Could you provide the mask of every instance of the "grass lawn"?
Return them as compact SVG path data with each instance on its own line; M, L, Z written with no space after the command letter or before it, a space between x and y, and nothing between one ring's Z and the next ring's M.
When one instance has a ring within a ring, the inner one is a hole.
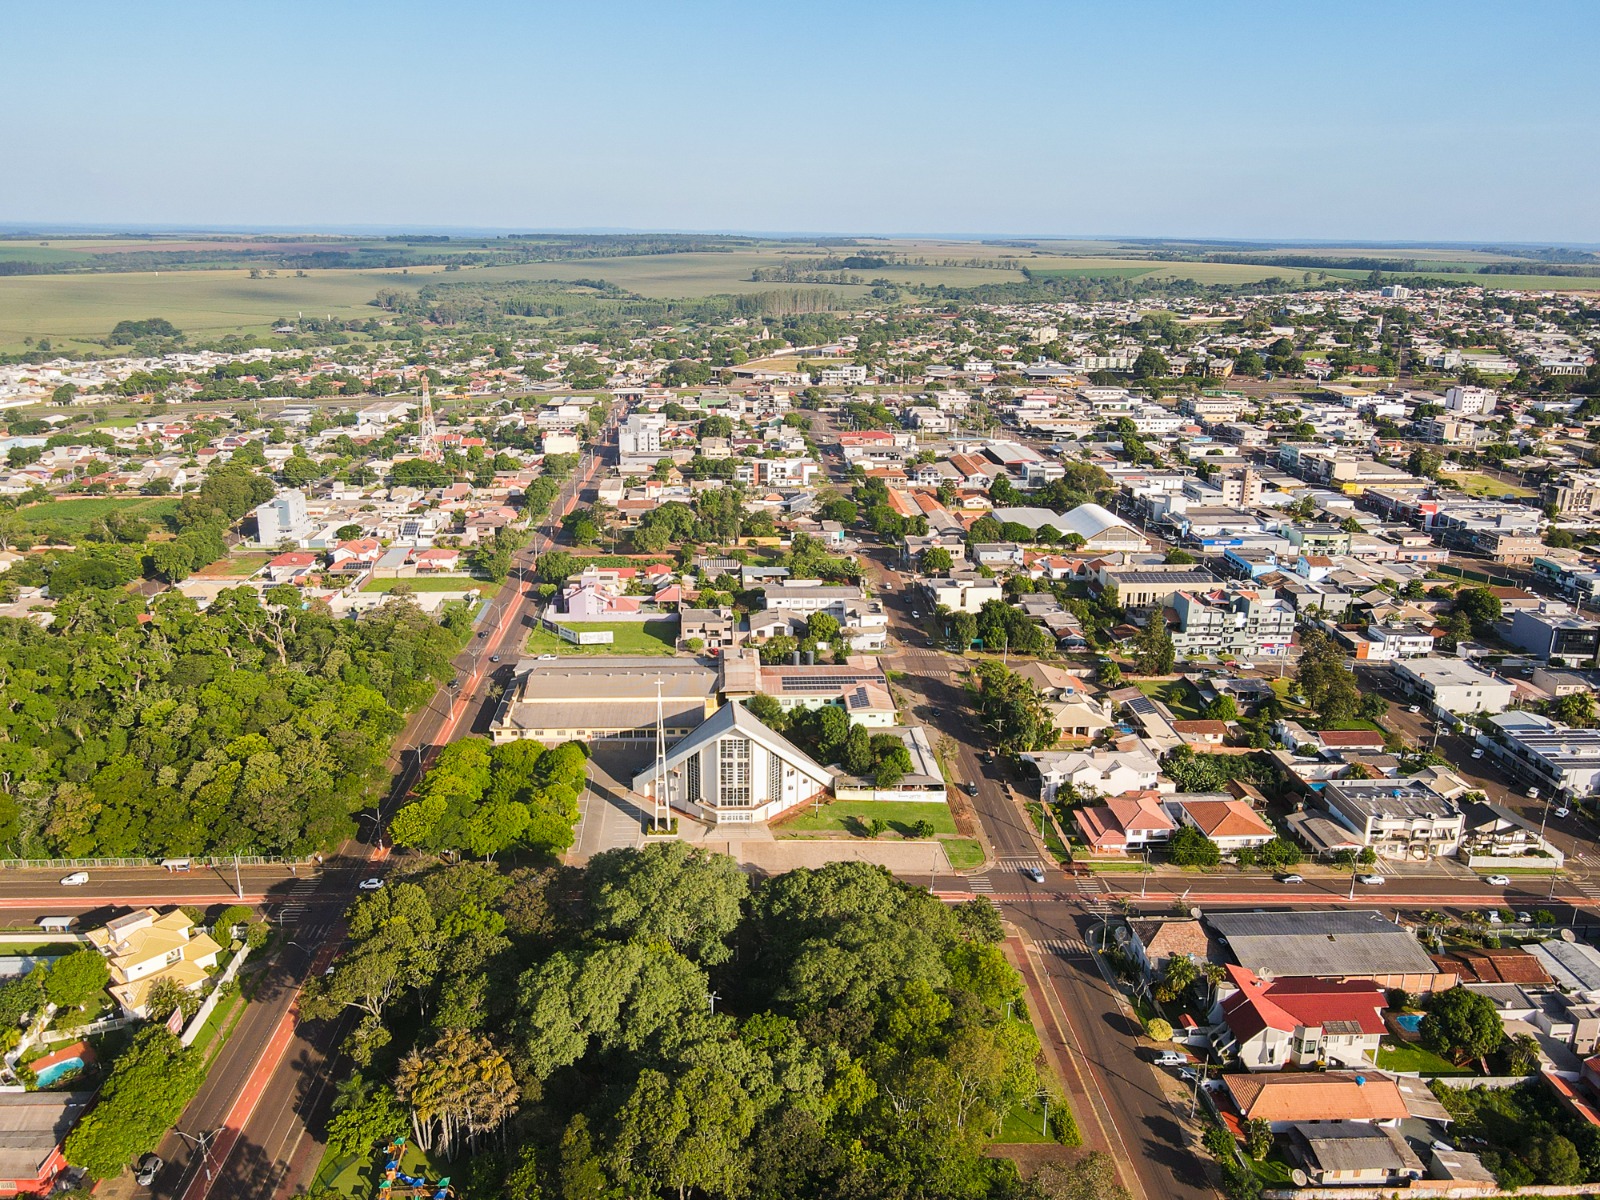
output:
M972 838L950 838L943 840L942 844L953 870L973 869L982 865L984 861L984 853L981 843Z
M1392 1042L1383 1042L1377 1056L1377 1065L1382 1069L1401 1071L1414 1071L1427 1075L1470 1075L1474 1073L1471 1068L1458 1066L1432 1053L1413 1043L1401 1043L1391 1049Z
M1519 498L1530 498L1537 494L1532 490L1479 473L1447 476L1469 495L1476 497L1488 497L1513 496Z
M1164 703L1178 720L1204 720L1199 695L1186 681L1180 679L1168 681L1142 681L1135 684L1139 690L1147 695Z
M526 653L650 655L668 655L674 653L678 624L675 618L642 622L560 622L566 627L578 632L608 630L614 633L613 643L594 645L575 645L542 628L537 628L530 632L525 647Z
M208 577L246 578L265 565L274 555L261 553L230 555L206 566L195 573L197 576Z
M1051 1143L1055 1141L1052 1131L1058 1127L1058 1113L1054 1107L1050 1114L1050 1130L1045 1129L1042 1105L1036 1100L1014 1107L1006 1113L995 1141L1001 1144L1028 1144Z
M1061 862L1071 861L1070 852L1059 836L1053 823L1044 822L1044 836L1047 849ZM1030 819L1035 826L1041 823L1043 811L1039 801L1028 800L1026 806Z
M354 1200L364 1200L378 1194L377 1185L382 1176L380 1152L375 1146L370 1156L333 1156L326 1151L314 1178L313 1191L322 1190ZM435 1181L452 1172L449 1166L438 1167L431 1164L429 1158L409 1140L399 1163L401 1170L407 1174ZM454 1175L460 1175L459 1161Z
M86 531L113 512L118 512L125 517L136 517L156 524L177 511L179 500L172 497L112 497L86 496L57 499L26 507L18 513L23 523L30 526L46 524L57 525L70 532Z
M1300 723L1308 728L1329 731L1372 731L1381 733L1385 732L1382 726L1370 720L1362 718L1353 718L1345 721L1324 723L1302 719Z
M248 1000L236 985L231 994L220 1001L202 1026L193 1043L203 1057L208 1057L213 1050L221 1047L242 1014Z
M490 581L462 575L447 576L425 576L398 578L381 578L371 580L362 587L362 592L388 592L407 587L414 592L464 592L476 588L484 599L493 598L503 585Z
M1246 1160L1265 1186L1292 1186L1292 1166L1280 1156L1279 1149L1275 1146L1264 1161L1257 1161L1246 1155Z
M947 805L935 803L881 801L835 801L816 808L806 807L781 823L779 832L797 832L856 833L859 827L875 818L886 821L893 832L905 835L916 822L926 820L932 824L936 834L956 834L955 823Z

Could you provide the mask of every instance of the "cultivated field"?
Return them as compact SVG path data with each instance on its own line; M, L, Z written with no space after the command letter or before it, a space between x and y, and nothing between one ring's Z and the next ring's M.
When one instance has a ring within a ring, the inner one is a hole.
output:
M164 317L193 337L208 338L235 332L264 333L279 319L301 313L363 319L379 315L368 303L380 288L424 282L431 274L413 269L409 277L398 271L309 271L304 278L281 272L277 277L250 280L248 270L178 271L0 277L0 351L20 351L24 337L48 338L64 351L86 339L103 339L119 320Z

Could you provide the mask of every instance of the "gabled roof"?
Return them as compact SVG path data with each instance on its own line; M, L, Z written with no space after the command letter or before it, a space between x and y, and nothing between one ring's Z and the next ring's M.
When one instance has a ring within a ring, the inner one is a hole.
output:
M1230 799L1180 802L1184 811L1197 827L1210 838L1228 837L1273 836L1273 828L1262 820L1246 802Z
M670 770L720 737L731 732L737 732L760 744L789 764L820 782L826 783L831 780L830 772L761 721L740 702L728 702L668 751L666 765ZM650 764L634 775L635 791L653 776L654 764Z
M1410 1114L1395 1080L1375 1070L1358 1072L1252 1073L1222 1075L1223 1081L1240 1113L1248 1119L1265 1119L1272 1122L1357 1120L1362 1121L1402 1120Z

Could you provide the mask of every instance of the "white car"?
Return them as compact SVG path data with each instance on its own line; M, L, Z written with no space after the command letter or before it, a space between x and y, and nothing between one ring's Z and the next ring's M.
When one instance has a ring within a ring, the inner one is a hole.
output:
M1565 806L1560 806L1555 811L1555 815L1559 818L1566 818L1570 815L1571 809Z
M89 880L89 876L87 872L83 871L76 871L61 878L59 882L61 886L79 886L87 884Z
M1414 714L1418 714L1421 710L1419 705L1414 704L1407 707L1407 712Z
M1386 882L1384 877L1380 875L1367 873L1355 875L1356 882L1364 885L1377 886L1381 886Z
M1156 1064L1162 1066L1185 1066L1189 1064L1190 1060L1187 1055L1174 1051L1160 1051L1153 1059Z
M1511 882L1508 876L1498 875L1488 875L1485 879L1485 883L1490 886L1497 887L1509 887Z
M384 885L382 879L374 877L363 880L358 884L358 889L366 891L373 891L381 889Z
M538 656L536 661L556 661L558 656L549 652Z
M1527 797L1531 799L1538 799L1540 794L1538 787L1529 787L1526 792Z
M1484 756L1484 749L1480 747L1474 749L1471 754L1472 759L1482 759Z

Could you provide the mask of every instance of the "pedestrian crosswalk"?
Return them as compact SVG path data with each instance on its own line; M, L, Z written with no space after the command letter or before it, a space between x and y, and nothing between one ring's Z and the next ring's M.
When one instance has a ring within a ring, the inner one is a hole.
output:
M1000 859L998 864L1002 869L1012 873L1025 874L1031 871L1043 871L1045 867L1044 861L1036 857L1011 857Z
M1081 938L1066 936L1066 937L1046 939L1040 942L1039 946L1050 955L1061 958L1089 957L1088 947Z
M1086 910L1092 913L1104 913L1110 911L1114 906L1101 880L1097 877L1077 878L1075 885L1079 900Z
M981 895L992 895L995 890L992 881L987 874L969 877L969 885L972 892Z
M1573 881L1573 886L1589 900L1600 902L1600 885L1590 881L1581 879Z
M285 926L297 923L303 916L311 894L315 892L319 884L319 879L312 877L297 879L288 892L278 915L279 924Z

